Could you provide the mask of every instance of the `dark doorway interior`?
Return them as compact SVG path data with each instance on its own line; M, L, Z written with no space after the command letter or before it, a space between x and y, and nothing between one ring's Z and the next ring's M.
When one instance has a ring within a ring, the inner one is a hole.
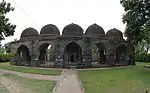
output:
M116 50L116 59L117 63L121 63L124 64L128 63L128 57L129 59L128 54L128 48L124 45L119 46Z
M81 62L82 60L82 53L81 48L77 43L73 42L72 42L67 45L66 46L64 52L64 60L70 62Z
M96 45L98 49L97 53L99 57L99 58L98 62L103 63L105 63L106 59L105 52L105 47L103 43L97 43Z
M39 48L39 60L42 62L40 63L44 63L46 61L51 61L52 58L50 58L54 55L51 55L51 49L52 51L51 46L51 45L47 43L42 44Z
M17 56L21 58L23 62L24 63L28 64L31 60L31 58L29 50L26 46L23 45L19 47L16 54L17 54Z

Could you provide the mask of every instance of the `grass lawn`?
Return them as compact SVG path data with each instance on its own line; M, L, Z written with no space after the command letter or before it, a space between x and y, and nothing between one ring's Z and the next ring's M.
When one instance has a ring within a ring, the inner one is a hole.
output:
M18 76L9 74L3 74L3 76L8 78L9 79L14 81L12 82L17 82L18 85L19 83L19 88L23 89L24 90L26 91L23 93L27 93L26 90L29 90L30 92L31 93L52 93L52 91L56 83L55 81L40 80L35 79L31 79Z
M3 69L15 71L27 73L37 74L48 75L60 75L61 74L61 70L45 69L37 69L29 67L23 67L13 66L15 65L11 66L9 63L9 62L5 63L0 63L0 69Z
M89 71L91 70L83 71L78 71L79 76L82 82L83 86L85 90L85 93L146 93L146 90L150 93L150 68L143 68L143 63L141 67L140 65L139 67L140 63L138 63L138 66L136 66L123 68L105 69L97 70Z

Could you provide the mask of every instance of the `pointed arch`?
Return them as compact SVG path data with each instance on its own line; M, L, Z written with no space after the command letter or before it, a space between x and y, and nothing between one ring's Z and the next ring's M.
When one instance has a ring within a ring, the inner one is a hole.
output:
M44 43L40 45L38 49L39 56L39 60L43 63L46 61L52 61L53 59L52 60L53 56L52 52L53 48L52 50L52 45L48 43Z
M31 60L30 52L27 46L23 45L22 45L18 47L16 54L16 56L22 59L24 65L25 64L29 64L29 63Z
M128 46L125 44L120 44L116 49L116 60L118 64L128 64L129 56L130 51Z
M105 63L106 59L106 54L105 56L106 48L104 44L105 43L100 42L96 42L96 43L93 48L92 51L92 57L93 55L92 60L95 61L102 63L102 64Z
M67 44L64 49L64 55L63 56L65 57L63 57L65 61L72 62L77 62L82 61L82 50L80 45L75 42L71 42Z

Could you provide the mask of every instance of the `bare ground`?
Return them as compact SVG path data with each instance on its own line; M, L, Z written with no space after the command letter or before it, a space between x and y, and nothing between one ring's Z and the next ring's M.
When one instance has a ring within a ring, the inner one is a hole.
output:
M83 93L83 92L80 87L79 82L77 78L74 70L70 69L64 69L61 76L62 77L58 82L54 90L53 89L53 93Z
M0 78L0 82L9 92L10 93L34 93L29 91L31 90L27 89L22 89L24 88L20 87L20 84L9 79L3 76Z
M60 76L44 75L36 74L32 74L20 72L13 71L0 69L0 72L3 73L7 73L15 75L22 77L33 78L41 80L51 80L55 81L60 79Z
M44 75L34 74L30 74L26 73L18 72L7 70L0 69L0 73L6 73L15 75L23 77L32 78L43 80L52 80L57 81L57 83L54 89L53 88L53 93L83 93L83 92L80 87L79 82L76 76L75 71L76 70L68 69L63 69L62 74L59 76ZM17 83L4 77L3 76L0 82L11 92L9 93L31 93L30 91L28 92L25 90L20 88Z

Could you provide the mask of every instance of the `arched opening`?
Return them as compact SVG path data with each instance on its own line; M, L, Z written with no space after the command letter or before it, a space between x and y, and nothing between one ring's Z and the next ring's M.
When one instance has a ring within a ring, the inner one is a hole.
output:
M47 61L52 61L53 59L53 51L51 50L53 50L51 45L47 43L42 44L39 48L39 61L40 59L41 63L45 63Z
M72 42L67 45L66 46L64 52L64 60L68 62L81 62L82 60L82 52L81 48L77 43L73 42Z
M128 64L129 56L129 54L128 47L124 45L122 45L116 48L116 60L117 64Z
M21 61L23 61L22 64L29 64L29 63L31 60L30 52L29 51L28 47L27 47L23 45L19 47L16 54L17 57L21 58Z
M97 42L92 50L92 54L93 58L92 56L93 61L97 62L101 62L99 63L104 64L106 60L105 51L105 45L104 44L99 42L98 44Z

